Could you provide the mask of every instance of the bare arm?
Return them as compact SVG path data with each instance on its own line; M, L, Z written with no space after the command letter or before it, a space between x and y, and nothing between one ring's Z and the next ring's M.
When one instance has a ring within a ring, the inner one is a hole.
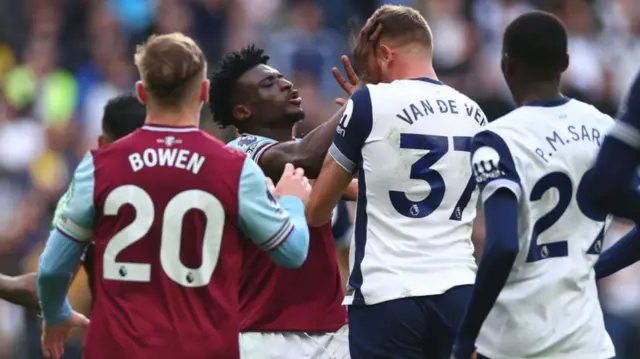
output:
M349 201L356 201L358 196L358 181L357 179L353 179L348 186L344 192L342 196L342 200Z
M0 275L0 298L1 298L15 304L33 309L39 309L36 286L36 273L30 273L15 277Z
M346 105L339 110L329 120L316 128L308 134L300 141L290 141L278 143L268 148L259 158L258 163L267 176L271 178L274 182L278 181L286 163L291 163L297 168L303 168L308 178L316 178L320 171L325 156L330 146L337 127L343 115Z
M327 155L321 172L314 184L312 190L311 195L306 207L306 211L307 221L310 226L318 226L330 221L333 209L340 200L343 194L351 182L352 178L352 174L348 172L336 162L332 156Z

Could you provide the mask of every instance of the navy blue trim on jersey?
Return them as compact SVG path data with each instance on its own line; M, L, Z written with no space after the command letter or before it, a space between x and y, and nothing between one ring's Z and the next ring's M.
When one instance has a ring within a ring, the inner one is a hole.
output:
M626 234L611 247L602 253L594 267L596 275L596 279L607 277L626 267L635 263L640 260L640 234L637 229L637 227L635 227Z
M338 164L351 173L355 173L362 158L362 148L372 129L373 118L371 97L368 87L364 87L359 89L353 94L349 100L343 116L334 135L333 143L329 150L330 154Z
M519 251L518 232L518 200L508 189L501 189L496 192L484 202L486 234L486 239L470 301L463 321L459 328L459 332L454 343L453 353L458 358L469 358L474 349L474 345L482 325L496 301L508 278Z
M517 172L513 157L507 145L499 135L489 130L485 130L475 135L472 140L471 149L471 165L476 182L480 188L482 201L484 201L500 188L506 188L515 194L516 198L519 199L522 192L520 178Z
M365 301L361 291L361 287L363 283L363 277L361 267L362 262L364 258L367 236L368 217L367 212L366 181L364 171L361 165L358 177L358 192L356 216L355 222L354 239L355 244L354 263L352 272L349 278L349 285L354 291L352 305L366 305Z
M587 178L585 195L593 207L601 211L610 213L615 216L625 218L640 224L640 194L637 189L637 166L640 161L639 152L628 144L614 137L606 135L592 171L592 175Z
M540 107L554 107L561 106L567 103L571 100L571 98L564 96L558 99L546 100L540 100L528 102L522 105L523 106Z
M417 77L419 78L414 78L411 80L415 80L429 83L437 85L445 85L444 83L436 79L431 78L427 77Z
M332 229L334 237L336 244L340 244L342 245L348 243L349 241L350 230L352 226L351 220L349 217L349 211L347 205L345 201L340 201L335 209L336 213L335 220L332 224Z
M628 124L637 130L640 130L640 71L636 76L625 99L622 103L619 113L619 121Z

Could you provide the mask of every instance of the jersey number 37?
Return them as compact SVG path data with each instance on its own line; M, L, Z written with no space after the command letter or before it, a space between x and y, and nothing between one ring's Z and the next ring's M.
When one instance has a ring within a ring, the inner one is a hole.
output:
M410 178L426 181L430 187L430 192L425 198L419 201L413 201L408 198L405 192L397 191L389 191L390 202L397 212L407 217L414 218L423 218L429 216L442 204L445 194L445 180L439 172L430 167L443 158L450 151L449 140L447 136L417 134L405 134L400 134L400 148L407 149L429 150L430 151L411 165ZM471 174L465 187L454 207L449 218L451 220L460 221L464 210L469 203L476 185ZM453 136L453 151L471 152L471 137Z

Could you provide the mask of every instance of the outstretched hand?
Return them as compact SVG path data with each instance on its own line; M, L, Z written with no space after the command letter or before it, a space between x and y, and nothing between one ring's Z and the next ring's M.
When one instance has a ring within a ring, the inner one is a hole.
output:
M361 85L360 81L350 61L346 55L341 56L341 60L347 79L343 77L340 71L337 67L333 67L332 70L333 75L336 81L345 92L347 94L347 98L351 96ZM347 99L343 98L336 98L335 102L339 105L343 105L347 103Z
M68 319L61 323L56 325L49 325L43 324L42 345L43 354L45 358L60 359L64 353L64 347L69 335L73 329L87 327L90 323L89 319L77 312L74 312Z

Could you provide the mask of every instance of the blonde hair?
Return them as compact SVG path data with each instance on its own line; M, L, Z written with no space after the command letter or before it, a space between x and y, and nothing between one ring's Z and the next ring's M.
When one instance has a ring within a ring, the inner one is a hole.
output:
M180 33L172 33L163 35L153 35L143 44L137 46L134 60L143 84L148 94L149 102L162 107L181 107L197 95L201 81L205 78L207 65L203 52L192 39Z
M395 5L384 5L376 10L369 20L374 22L375 26L379 24L383 25L381 37L390 37L398 41L399 45L411 43L417 43L429 48L433 48L433 38L431 30L425 18L416 10L410 7Z

